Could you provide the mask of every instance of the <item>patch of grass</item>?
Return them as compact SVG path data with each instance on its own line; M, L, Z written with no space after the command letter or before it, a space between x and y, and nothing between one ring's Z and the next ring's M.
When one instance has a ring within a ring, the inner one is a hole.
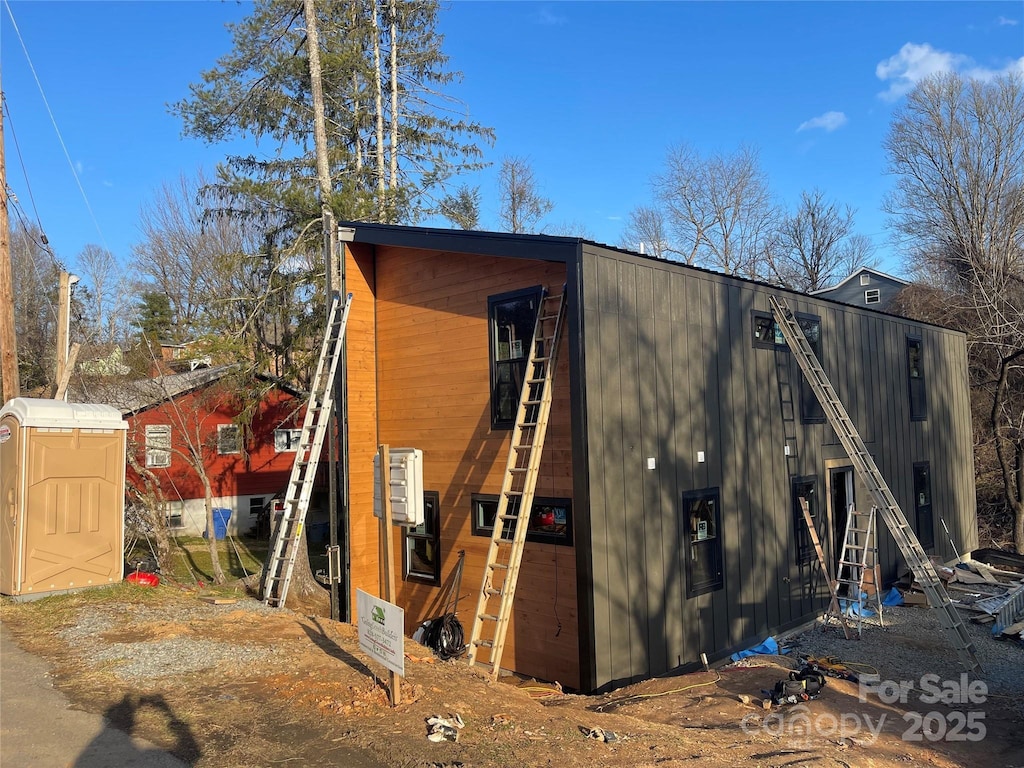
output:
M179 537L172 540L172 557L170 578L185 584L190 584L196 581L211 582L213 577L212 563L207 540L201 537ZM268 551L268 542L262 539L238 538L216 540L219 562L228 580L242 579L249 575L260 573Z
M18 601L5 598L0 604L0 616L5 621L30 622L36 631L52 631L75 622L79 613L91 605L112 604L126 605L158 604L174 596L173 591L143 587L123 582L115 585L88 588L78 591L62 594L56 594L25 601Z

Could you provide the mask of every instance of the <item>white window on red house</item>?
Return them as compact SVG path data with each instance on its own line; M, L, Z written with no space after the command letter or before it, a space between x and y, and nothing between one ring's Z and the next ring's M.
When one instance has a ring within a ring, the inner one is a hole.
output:
M239 426L235 424L218 425L217 447L219 454L237 454L241 452L241 443Z
M169 425L146 425L145 433L146 466L158 468L163 467L169 467L171 462L171 429Z
M274 432L275 452L282 452L297 451L301 439L302 429L276 429Z

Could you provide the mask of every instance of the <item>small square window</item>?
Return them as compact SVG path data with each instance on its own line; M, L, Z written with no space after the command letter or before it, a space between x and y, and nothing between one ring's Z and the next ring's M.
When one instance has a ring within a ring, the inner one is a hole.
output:
M866 273L862 273L860 276L860 286L866 286L870 284L870 275Z
M297 451L301 440L302 433L302 429L275 429L274 434L275 452L292 452Z
M264 506L264 497L251 497L249 500L249 512L250 516L256 516L261 512Z
M864 292L865 304L876 304L880 302L880 289L869 289Z
M146 466L154 468L170 467L171 461L171 427L167 425L147 425L145 429L145 436Z
M217 449L219 454L237 454L241 452L240 430L238 424L225 424L218 425L217 444Z

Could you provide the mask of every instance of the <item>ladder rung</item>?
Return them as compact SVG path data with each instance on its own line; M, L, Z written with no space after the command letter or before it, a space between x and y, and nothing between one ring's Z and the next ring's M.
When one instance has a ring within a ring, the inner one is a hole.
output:
M498 518L504 521L518 520L520 516L510 514L498 515Z
M498 621L498 616L493 614L479 614L479 617L483 620Z
M503 569L508 570L508 565L500 563L491 563L487 566L494 569Z
M473 643L474 645L486 647L493 647L493 641L489 640L475 640Z
M500 589L496 589L492 587L490 587L485 590L487 595L494 596L499 596L503 594L503 593Z

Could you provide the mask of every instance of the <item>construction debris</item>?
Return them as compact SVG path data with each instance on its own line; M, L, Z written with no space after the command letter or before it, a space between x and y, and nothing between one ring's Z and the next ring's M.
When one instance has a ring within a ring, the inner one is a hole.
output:
M973 559L959 563L952 567L936 563L935 568L953 604L963 612L969 614L973 623L991 625L993 637L997 639L1024 642L1024 558L1018 555L992 550L978 550L978 554L1004 567L1000 568L988 563ZM908 572L897 584L906 605L927 605L927 599Z

